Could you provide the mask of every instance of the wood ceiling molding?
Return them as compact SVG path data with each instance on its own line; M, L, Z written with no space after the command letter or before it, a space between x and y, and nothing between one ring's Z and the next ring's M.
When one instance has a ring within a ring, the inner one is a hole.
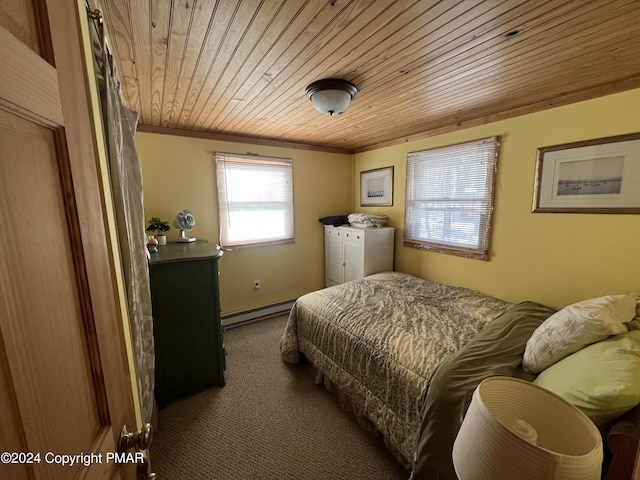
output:
M351 152L367 150L441 132L639 87L640 73L640 2L632 0L550 0L535 2L524 0L401 0L385 2L366 0L159 0L149 1L99 0L95 5L103 11L107 33L128 106L140 113L141 128L244 139ZM330 117L317 112L305 95L306 85L323 78L342 78L357 85L359 92L344 113Z

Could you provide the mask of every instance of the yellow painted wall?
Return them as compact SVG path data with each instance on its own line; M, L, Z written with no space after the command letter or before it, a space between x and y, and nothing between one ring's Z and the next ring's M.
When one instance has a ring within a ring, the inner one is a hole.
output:
M189 235L217 244L219 236L214 151L242 154L251 153L268 156L294 159L295 244L242 249L226 252L220 260L220 287L223 315L291 299L324 286L324 259L323 229L318 219L325 216L350 213L352 193L352 156L276 147L262 146L138 132L136 136L136 146L142 163L144 187L145 217L157 216L173 225L176 212L182 208L190 210L196 219L196 226ZM173 227L167 236L169 241L175 240L179 232ZM261 280L261 291L253 291L253 280Z
M640 89L631 91L407 143L355 155L353 205L357 211L384 213L390 217L390 225L397 227L395 269L432 280L473 288L513 302L534 300L557 308L579 300L601 295L640 290L640 215L531 213L537 148L541 147L640 131ZM473 260L437 253L422 251L402 246L406 164L406 156L409 152L458 143L496 135L501 138L490 261ZM359 171L394 165L394 207L359 208Z

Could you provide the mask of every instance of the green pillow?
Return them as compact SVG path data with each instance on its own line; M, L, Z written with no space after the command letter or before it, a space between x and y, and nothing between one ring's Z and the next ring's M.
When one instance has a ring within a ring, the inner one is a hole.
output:
M576 406L594 421L597 425L601 426L621 415L640 403L640 331L636 330L611 337L586 347L556 363L543 371L534 382L536 384L557 394Z

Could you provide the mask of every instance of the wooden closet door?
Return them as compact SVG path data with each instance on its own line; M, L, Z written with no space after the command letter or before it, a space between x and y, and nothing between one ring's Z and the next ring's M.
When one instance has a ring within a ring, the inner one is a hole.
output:
M135 478L135 462L120 466L113 457L123 424L135 425L130 378L128 374L106 236L94 139L84 77L78 22L86 20L74 1L29 2L24 0L7 0L0 4L0 226L0 423L0 452L16 452L11 456L2 453L0 479ZM64 455L75 456L75 466L63 466Z

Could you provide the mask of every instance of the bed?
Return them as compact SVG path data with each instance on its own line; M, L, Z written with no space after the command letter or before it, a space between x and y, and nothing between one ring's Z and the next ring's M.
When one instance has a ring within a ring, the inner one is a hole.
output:
M395 456L416 479L456 479L451 456L451 448L475 388L485 378L497 375L513 376L532 380L537 377L523 371L521 365L526 343L533 332L556 311L531 301L515 304L469 289L440 284L397 272L385 272L307 294L299 298L293 306L281 340L280 349L284 361L294 364L306 359L313 367L316 381L337 392L344 406L355 413L362 426L378 433Z

